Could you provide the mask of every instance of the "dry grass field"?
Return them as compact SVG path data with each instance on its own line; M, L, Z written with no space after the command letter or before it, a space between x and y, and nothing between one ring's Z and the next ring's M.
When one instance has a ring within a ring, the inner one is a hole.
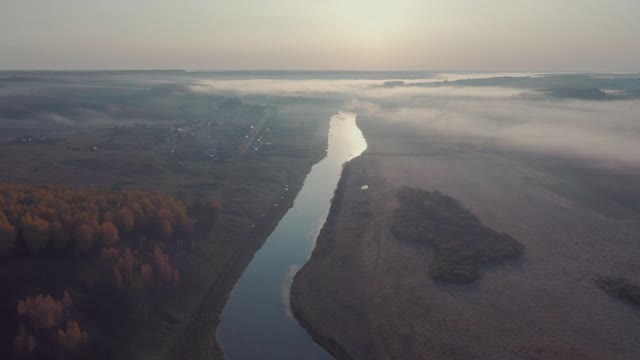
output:
M338 358L367 359L630 359L640 355L638 339L640 314L631 302L611 296L600 288L600 278L612 276L638 280L640 276L638 232L640 228L640 213L623 201L639 195L632 185L640 178L640 172L629 168L600 168L583 161L509 152L480 143L464 143L434 135L390 131L373 119L358 119L370 148L348 166L335 197L330 219L321 233L313 256L294 279L292 296L295 313L311 333ZM509 234L524 246L523 257L484 267L481 279L469 284L450 284L434 281L429 273L438 253L413 242L399 241L390 230L394 213L400 205L395 192L404 187L438 191L455 199L492 230ZM626 197L618 198L612 194L626 188Z

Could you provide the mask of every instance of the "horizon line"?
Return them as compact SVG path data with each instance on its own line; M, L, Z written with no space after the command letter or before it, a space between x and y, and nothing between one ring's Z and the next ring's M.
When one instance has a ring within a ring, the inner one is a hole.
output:
M640 71L609 71L577 70L458 70L370 70L336 69L323 70L313 69L195 69L173 68L134 68L104 69L96 68L94 69L0 69L0 73L122 73L145 72L183 73L187 74L192 73L297 73L393 73L430 73L434 74L443 73L524 73L547 74L617 74L640 75Z

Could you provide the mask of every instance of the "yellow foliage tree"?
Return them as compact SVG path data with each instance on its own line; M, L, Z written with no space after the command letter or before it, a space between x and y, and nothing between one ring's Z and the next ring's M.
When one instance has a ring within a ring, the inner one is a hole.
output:
M124 234L129 234L133 231L134 227L134 215L132 211L129 207L126 206L121 208L116 212L114 220L117 227L120 232Z
M95 234L94 227L89 224L81 224L74 232L74 236L76 248L79 252L84 252L88 251L92 249L94 245Z
M113 246L117 244L119 240L118 230L114 224L110 222L104 222L100 228L100 237L103 245L108 246Z

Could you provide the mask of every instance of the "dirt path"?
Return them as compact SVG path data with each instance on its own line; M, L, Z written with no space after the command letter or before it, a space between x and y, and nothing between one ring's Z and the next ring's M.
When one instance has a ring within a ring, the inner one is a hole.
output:
M373 199L373 208L372 213L377 215L370 221L372 236L372 240L376 247L376 253L371 277L368 288L369 298L373 300L368 302L369 314L368 314L375 338L373 342L377 348L376 352L384 359L394 359L386 342L386 337L378 319L379 307L386 304L380 304L375 300L377 295L382 289L379 289L379 273L381 266L381 261L384 254L385 237L387 232L389 219L391 215L388 210L388 202L391 194L385 187L380 187L375 190L380 194Z

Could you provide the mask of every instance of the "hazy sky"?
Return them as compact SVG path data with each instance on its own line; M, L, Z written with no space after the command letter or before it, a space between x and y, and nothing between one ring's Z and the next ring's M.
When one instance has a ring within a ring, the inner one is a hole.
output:
M107 0L0 0L0 69L116 69L129 68L242 69L352 69L375 70L474 70L593 71L640 72L640 0L395 0L391 1L369 0Z

